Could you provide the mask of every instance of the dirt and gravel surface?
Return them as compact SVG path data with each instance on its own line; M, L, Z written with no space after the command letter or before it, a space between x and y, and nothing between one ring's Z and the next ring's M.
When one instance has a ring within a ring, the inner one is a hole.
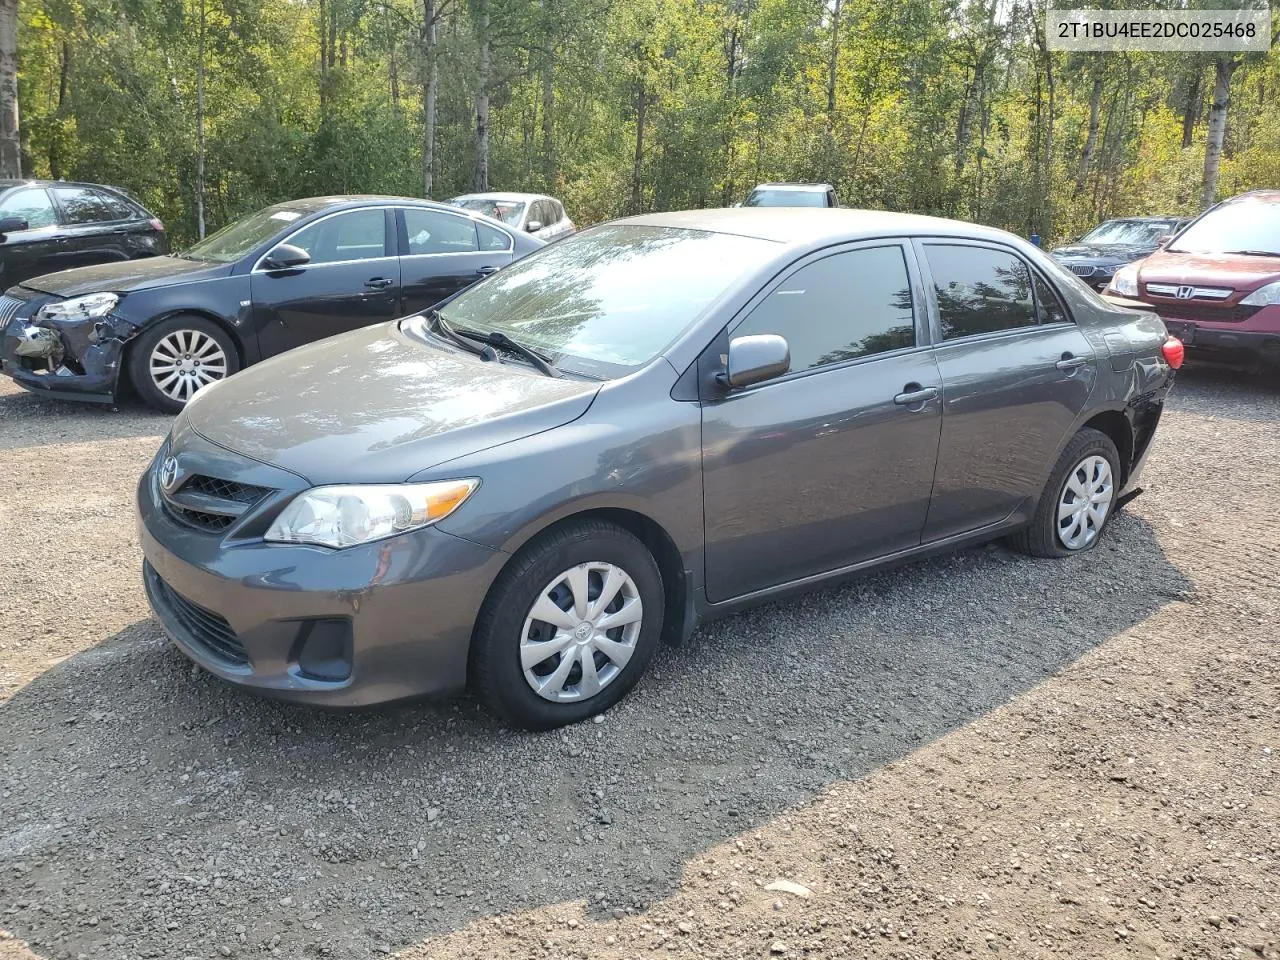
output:
M993 546L921 563L702 628L687 646L664 651L638 690L599 722L540 736L505 731L468 700L346 716L252 699L195 671L161 639L141 593L130 493L168 420L133 408L117 413L45 402L0 385L0 954L0 958L414 957L792 957L863 956L1280 957L1280 577L1280 385L1191 369L1180 378L1139 497L1093 555L1064 562L1030 560Z

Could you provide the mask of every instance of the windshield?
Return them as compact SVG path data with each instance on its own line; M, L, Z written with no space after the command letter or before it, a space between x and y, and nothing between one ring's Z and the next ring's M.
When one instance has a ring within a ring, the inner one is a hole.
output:
M694 230L619 224L603 226L561 241L510 265L446 305L440 313L455 329L487 333L498 331L541 353L562 369L597 377L615 377L647 363L666 347L736 280L776 255L778 248L773 241Z
M1160 237L1175 232L1175 223L1171 221L1143 222L1117 220L1106 222L1097 227L1082 238L1082 243L1128 245L1146 247L1154 247Z
M743 205L749 207L825 207L825 192L819 190L758 189L752 191Z
M461 198L451 202L456 205L465 209L472 210L501 221L509 225L518 225L525 207L523 202L500 200L489 198Z
M1210 254L1247 252L1280 256L1280 204L1246 198L1222 206L1208 213L1186 230L1168 249L1175 252Z
M229 224L183 251L181 255L189 258L227 263L238 260L257 247L270 239L293 222L303 216L303 212L280 206L272 206Z

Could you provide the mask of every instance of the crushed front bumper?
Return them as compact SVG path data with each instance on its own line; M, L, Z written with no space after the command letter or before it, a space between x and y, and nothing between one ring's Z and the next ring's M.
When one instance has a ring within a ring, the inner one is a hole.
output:
M138 332L129 321L109 315L105 318L76 321L37 321L30 318L37 308L32 301L17 313L0 332L0 369L20 386L35 393L56 398L112 404L117 400L125 343Z

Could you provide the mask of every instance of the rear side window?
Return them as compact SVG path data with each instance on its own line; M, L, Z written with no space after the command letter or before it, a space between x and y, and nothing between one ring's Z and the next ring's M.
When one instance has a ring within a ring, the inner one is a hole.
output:
M470 252L478 251L477 228L472 220L427 209L404 208L403 213L406 226L409 254L413 255Z
M947 340L1037 325L1037 316L1029 267L1010 252L984 247L936 244L926 244L925 250L934 285L943 340Z
M1061 300L1050 284L1037 274L1034 278L1037 303L1039 307L1039 320L1040 324L1067 323L1071 322L1071 318Z
M102 192L88 188L74 187L54 187L53 192L63 211L66 223L76 225L129 219L132 215L126 205Z
M132 219L141 215L130 202L121 197L103 190L100 195L108 209L112 212L112 219L119 220Z
M833 255L799 268L774 289L732 333L733 337L774 333L785 337L790 348L792 373L915 345L912 298L906 265L900 246L857 249Z
M43 188L30 187L18 189L8 194L0 204L0 218L19 217L27 221L28 229L32 230L56 224L56 215L49 196Z
M486 251L505 251L511 249L512 241L509 235L504 232L485 223L475 222L481 250Z

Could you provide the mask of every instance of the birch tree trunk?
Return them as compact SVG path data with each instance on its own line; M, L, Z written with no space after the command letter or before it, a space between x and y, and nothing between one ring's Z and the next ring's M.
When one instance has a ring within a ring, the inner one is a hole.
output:
M422 40L424 61L423 80L423 109L424 125L422 160L423 196L429 198L432 194L435 160L435 137L438 83L437 28L437 12L435 0L423 0L423 15Z
M554 35L557 12L553 0L542 0L545 33L543 41L542 88L541 146L543 174L547 190L554 192L556 184L557 174L554 150L554 113L555 109L554 80L556 57Z
M1236 55L1227 54L1218 56L1215 61L1215 77L1212 103L1209 118L1202 186L1201 203L1202 208L1207 208L1215 202L1230 99L1230 86L1232 77L1241 61Z
M1082 151L1079 169L1076 180L1074 195L1079 197L1083 192L1094 160L1100 123L1100 113L1103 90L1103 81L1101 76L1095 76L1092 86L1087 137Z
M197 79L196 102L197 150L195 186L196 222L198 238L203 239L206 233L205 216L205 61L206 39L206 0L200 0L199 17Z
M0 177L16 179L22 177L17 70L18 0L0 0Z
M475 102L476 125L475 134L475 168L474 187L476 191L483 192L489 189L490 96L492 39L488 0L477 0L477 27L479 31L479 61Z
M836 107L837 75L837 69L840 19L842 8L842 0L835 0L831 9L831 33L828 66L827 89L827 124L829 131L833 126Z

